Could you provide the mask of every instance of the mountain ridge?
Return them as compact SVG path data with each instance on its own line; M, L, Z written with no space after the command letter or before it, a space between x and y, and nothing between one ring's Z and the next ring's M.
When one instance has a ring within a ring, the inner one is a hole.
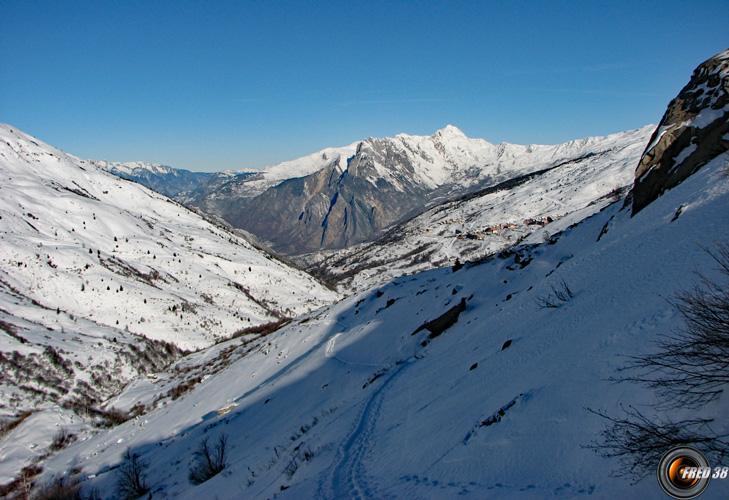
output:
M429 136L414 136L403 134L388 138L371 138L358 142L353 155L345 159L342 155L321 157L317 170L305 176L279 180L262 191L248 188L256 179L237 179L227 183L218 190L186 201L206 212L218 215L235 227L239 227L254 234L276 251L290 256L314 251L343 248L375 239L389 227L435 203L442 202L468 192L601 149L601 144L612 142L622 133L581 139L557 145L517 145L506 143L495 145L481 139L468 138L452 125Z

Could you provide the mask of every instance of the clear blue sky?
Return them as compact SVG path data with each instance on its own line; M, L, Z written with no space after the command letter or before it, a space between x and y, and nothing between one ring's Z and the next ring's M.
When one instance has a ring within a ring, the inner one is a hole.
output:
M80 1L0 1L0 121L10 123L58 147L82 157L121 160L149 160L195 170L257 167L369 136L383 136L402 132L427 134L451 122L471 136L521 143L552 143L589 135L598 135L658 122L668 102L687 81L694 66L729 45L729 1L493 1L326 2Z

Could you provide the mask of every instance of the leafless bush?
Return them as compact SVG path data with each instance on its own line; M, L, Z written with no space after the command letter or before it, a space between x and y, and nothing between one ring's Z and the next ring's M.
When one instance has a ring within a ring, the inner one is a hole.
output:
M628 374L618 380L641 383L655 390L668 407L698 408L716 399L729 384L729 285L729 245L723 244L715 252L707 251L715 261L726 282L722 284L703 277L698 285L689 291L679 294L673 304L684 319L685 327L678 332L664 336L659 341L657 351L646 355L630 357L630 363L622 372Z
M173 400L175 400L182 396L193 389L196 385L202 381L202 376L198 375L182 382L171 389L165 394Z
M78 476L73 475L68 476L64 475L53 478L46 482L41 484L34 488L31 497L34 500L86 500L82 494L80 481Z
M237 330L230 338L232 339L247 335L256 334L260 336L265 336L278 330L290 322L290 319L281 319L276 321L249 327Z
M101 418L99 425L103 427L113 427L122 424L131 418L129 413L117 408L111 408L107 410L97 409L93 409L91 413Z
M729 454L729 443L726 439L728 435L719 436L712 432L710 425L712 419L694 419L675 421L650 419L633 407L623 408L620 417L611 416L603 412L590 409L588 411L608 421L607 427L601 431L599 440L586 446L604 457L615 457L621 462L621 468L613 475L631 477L637 481L655 472L655 466L666 451L676 446L692 446L700 449L719 463Z
M664 410L686 408L697 410L716 400L729 384L729 285L729 244L719 244L716 251L706 250L716 263L725 283L710 280L702 276L698 285L686 292L680 293L672 303L684 319L682 330L660 337L656 352L647 355L631 356L628 366L621 370L621 377L614 379L619 382L632 382L642 384L655 391L659 400L658 409ZM593 410L589 411L609 421L608 427L602 432L600 441L589 446L604 456L620 458L627 470L638 479L651 471L664 452L674 446L691 445L703 451L719 464L729 453L729 434L717 434L711 427L712 418L681 420L658 419L652 420L631 407L618 418Z
M145 474L148 464L140 458L128 448L123 457L123 461L117 469L117 491L118 497L127 500L136 499L148 493L150 489L146 480Z
M22 423L26 419L31 415L32 415L32 411L23 411L15 416L4 421L0 423L0 437L1 437L10 432Z
M294 454L284 470L284 472L290 480L304 462L309 462L314 457L314 453L308 448L299 448L295 454Z
M208 443L207 437L201 442L199 447L194 454L194 461L189 472L189 479L194 484L200 484L210 479L225 469L227 458L226 454L227 442L227 434L221 434L216 445L212 448Z
M551 292L546 295L537 298L537 303L540 308L557 308L572 299L574 295L572 291L564 280L561 280L557 286L550 284Z
M71 433L65 428L61 428L55 435L50 446L50 450L57 451L63 449L71 443L76 440L76 435Z
M42 471L42 467L36 464L31 464L22 469L11 482L0 485L0 498L20 498L25 499L29 498L32 484L35 479Z

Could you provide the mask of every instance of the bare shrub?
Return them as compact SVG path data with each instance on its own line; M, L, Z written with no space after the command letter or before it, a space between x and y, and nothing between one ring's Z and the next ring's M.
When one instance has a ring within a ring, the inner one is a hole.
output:
M139 458L129 447L123 456L123 460L117 470L117 493L120 498L127 500L136 499L148 493L150 489L146 480L145 474L148 464Z
M199 447L194 454L194 461L190 469L189 476L190 481L194 484L200 484L208 480L218 474L225 469L227 458L226 454L227 442L227 434L221 434L216 445L212 448L208 443L207 437L201 442Z
M620 373L628 374L612 380L619 382L632 382L641 384L655 391L659 401L656 406L664 416L665 410L690 409L703 409L718 398L729 384L729 244L719 244L716 251L706 250L716 263L724 284L701 276L700 282L691 290L678 294L672 303L684 320L684 328L659 338L656 351L647 355L631 356L629 363ZM711 428L712 418L671 420L667 417L652 420L631 407L618 417L593 410L587 410L609 421L608 427L602 431L600 441L588 446L603 456L616 457L626 466L625 471L639 479L653 471L662 454L672 447L682 445L695 446L720 464L729 454L729 434L719 434Z
M564 280L561 280L557 286L550 284L551 292L546 295L537 298L537 303L540 308L557 308L572 299L574 295L572 291Z
M256 334L260 336L265 336L278 330L290 322L288 319L281 319L276 321L249 327L237 330L230 338L232 339L240 337L244 335L249 335Z
M719 463L729 454L729 442L725 440L728 435L717 436L711 430L711 419L691 419L672 421L666 419L652 420L633 407L623 408L620 417L611 416L603 412L590 409L588 411L608 421L607 427L601 431L599 440L585 447L605 457L613 457L618 459L622 467L613 475L631 477L637 481L655 472L655 467L665 452L675 446L692 446L700 449Z
M76 435L71 433L65 428L61 428L55 435L51 443L50 448L52 451L56 451L60 450L64 448L76 440Z
M119 409L115 408L111 408L107 410L98 410L98 414L102 419L102 426L107 427L111 427L119 425L125 422L130 419L129 413Z
M23 411L15 416L0 423L0 437L4 436L20 425L23 421L29 417L33 413L30 411Z
M663 336L658 342L657 351L647 355L630 357L630 363L623 371L629 374L619 380L641 383L655 390L667 406L697 408L715 400L729 384L729 285L729 245L721 243L716 251L706 250L717 264L725 283L721 283L702 277L699 284L692 289L678 295L672 303L684 319L685 327L680 331Z
M39 485L33 489L31 498L34 500L86 500L82 494L80 481L77 475L64 475L53 478L46 482Z
M32 464L23 468L15 477L11 482L1 485L0 486L0 497L5 498L20 498L25 499L29 498L31 487L35 479L42 471L42 467L36 464Z
M194 387L202 381L202 376L198 375L182 382L171 389L165 394L173 400L177 399L193 389Z

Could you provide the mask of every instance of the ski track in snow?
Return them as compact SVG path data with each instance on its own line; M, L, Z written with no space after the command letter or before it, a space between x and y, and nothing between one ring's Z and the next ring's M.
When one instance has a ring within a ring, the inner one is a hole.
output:
M376 492L375 485L369 482L364 468L363 461L368 451L373 433L376 426L385 392L392 382L397 378L414 362L416 358L409 358L399 365L367 399L355 427L338 451L332 469L329 494L323 494L321 483L320 485L319 498L350 498L355 499L378 498L387 498L382 493Z

